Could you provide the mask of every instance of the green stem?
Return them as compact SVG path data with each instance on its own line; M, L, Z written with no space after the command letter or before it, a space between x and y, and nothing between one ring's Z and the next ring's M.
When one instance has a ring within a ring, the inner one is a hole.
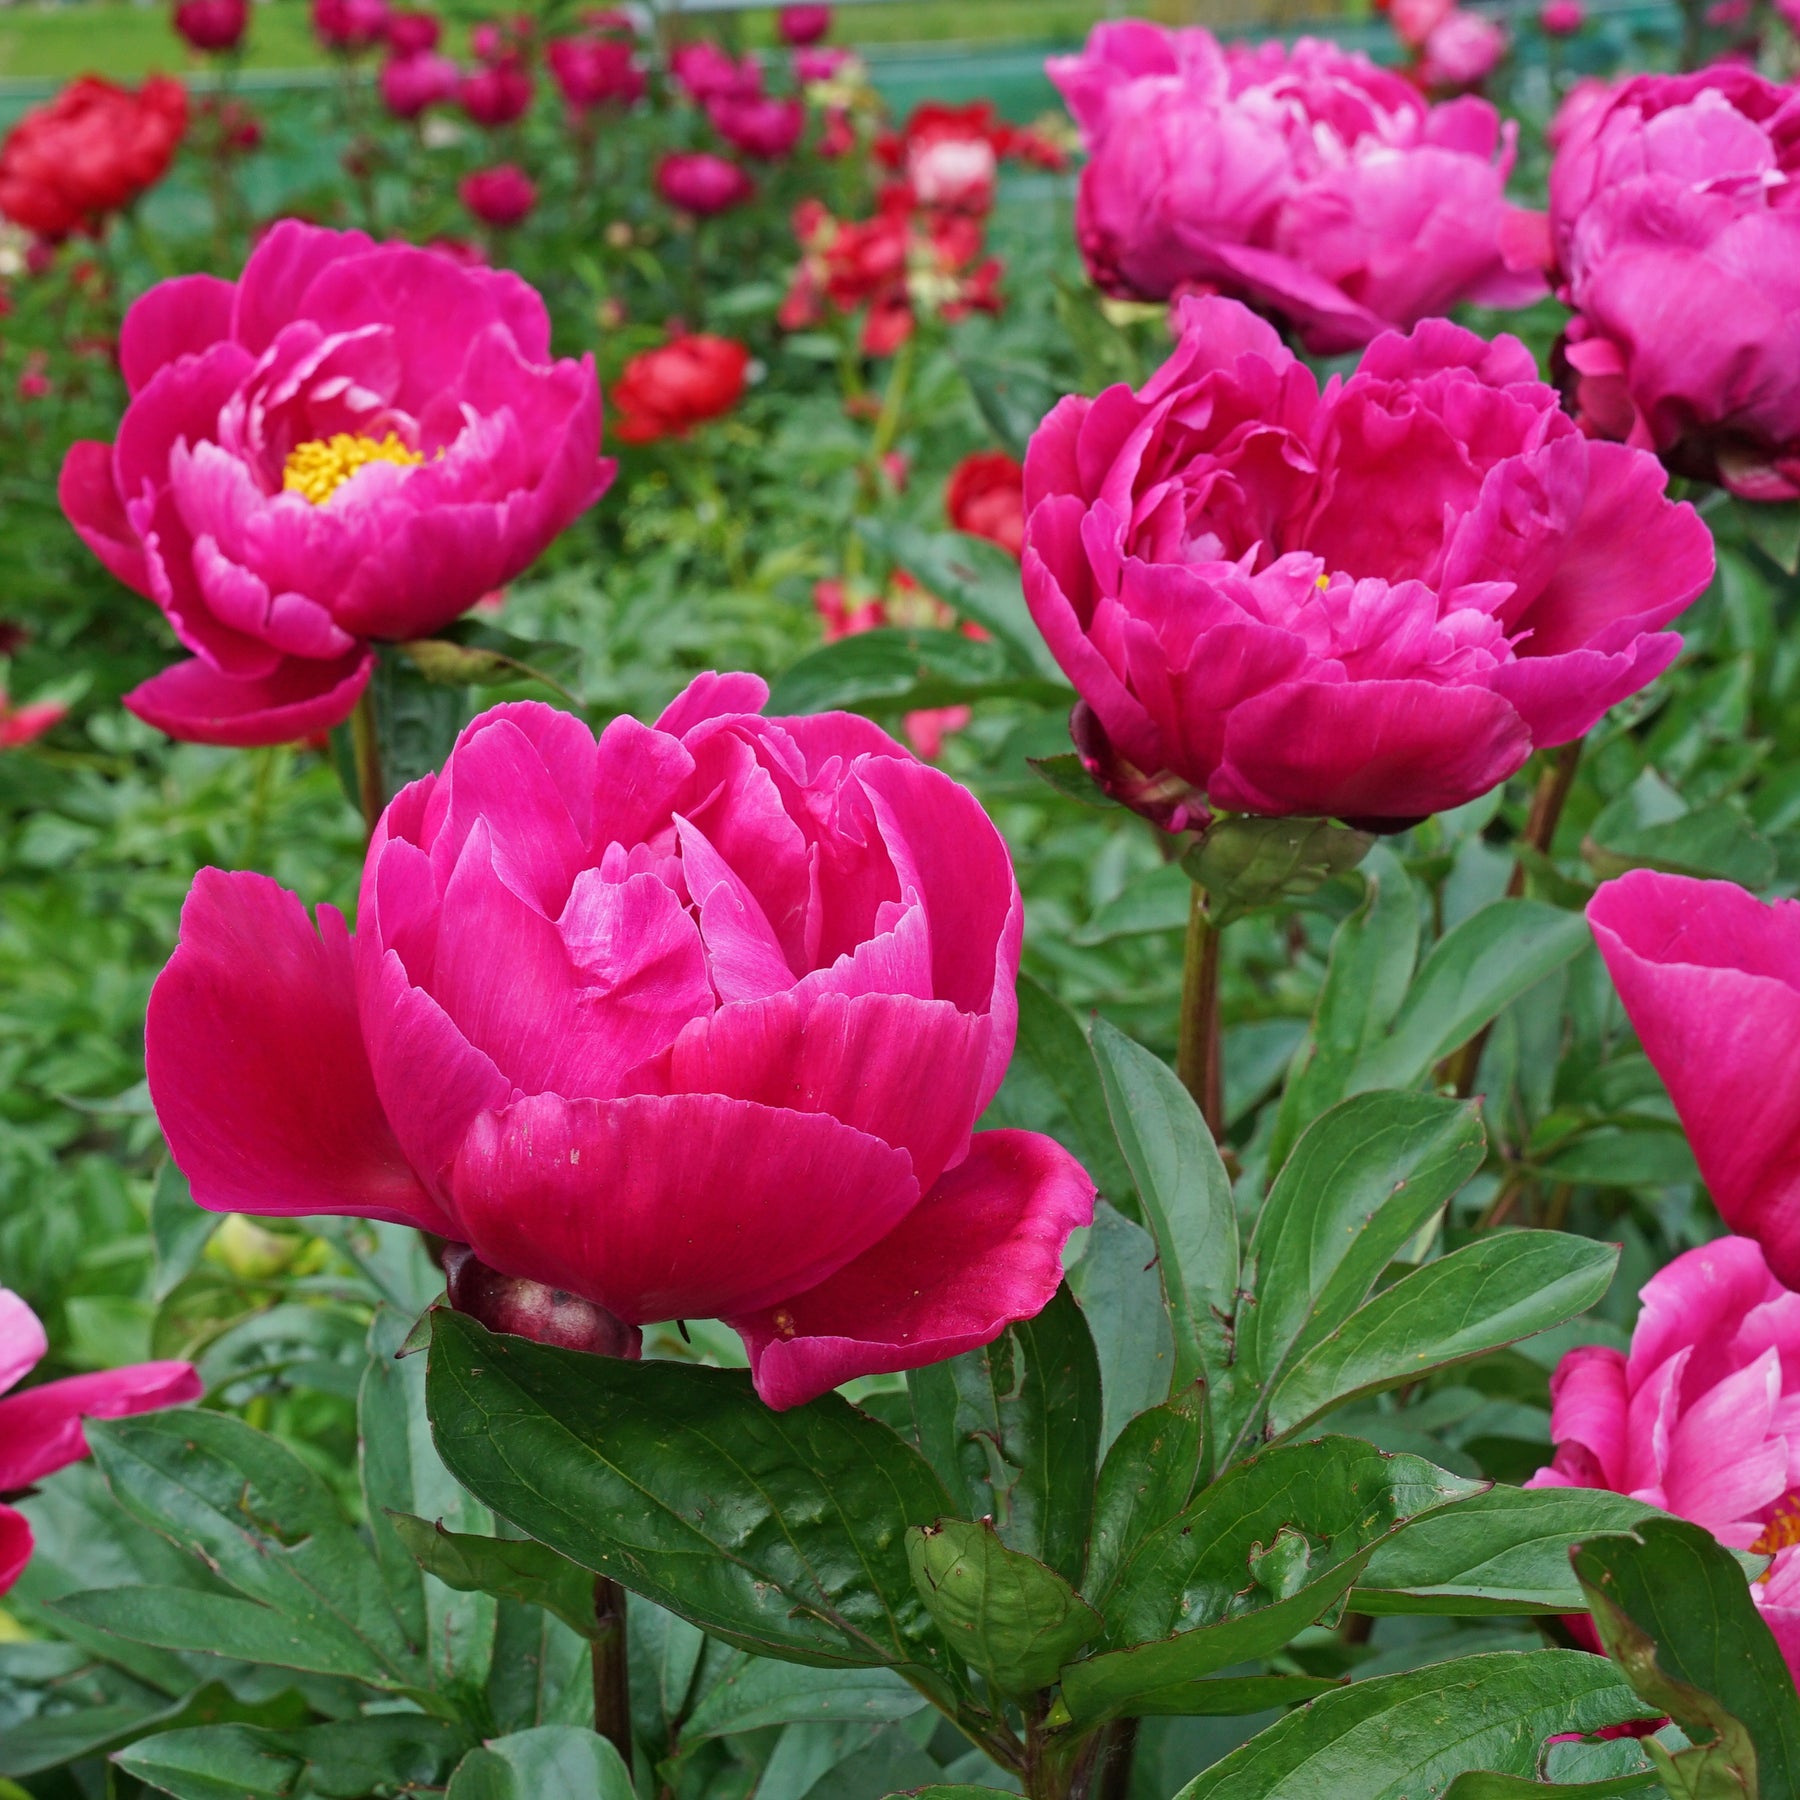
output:
M1224 1121L1219 1003L1219 967L1221 931L1209 921L1205 891L1196 883L1192 889L1184 957L1177 1074L1197 1103L1216 1142L1223 1141Z
M608 1576L596 1576L594 1584L595 1633L591 1642L594 1700L594 1730L617 1748L629 1772L633 1764L627 1644L627 1598L624 1590Z
M371 836L386 804L384 774L381 766L379 732L375 698L375 680L373 676L359 698L350 721L359 802L364 818L366 836Z
M893 447L898 434L907 398L915 360L916 331L904 340L895 353L870 448L871 486L879 480L881 461Z

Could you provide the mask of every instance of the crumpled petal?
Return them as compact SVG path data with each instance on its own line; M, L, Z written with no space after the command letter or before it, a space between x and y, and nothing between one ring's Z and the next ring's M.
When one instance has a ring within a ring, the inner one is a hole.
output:
M204 1387L193 1365L178 1360L138 1364L45 1383L0 1399L0 1491L17 1491L88 1455L83 1420L118 1418L198 1400Z
M147 723L180 740L243 748L280 744L316 736L349 719L374 669L374 651L360 646L342 658L324 663L297 657L284 658L271 675L251 680L232 680L197 657L170 666L123 696L126 708Z

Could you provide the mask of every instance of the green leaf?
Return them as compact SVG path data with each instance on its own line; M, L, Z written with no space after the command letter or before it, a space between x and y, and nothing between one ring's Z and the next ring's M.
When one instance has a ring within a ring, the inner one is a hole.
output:
M454 1591L509 1598L550 1611L581 1636L591 1638L596 1631L593 1573L537 1541L451 1532L444 1525L392 1510L386 1515L391 1529L418 1567Z
M1376 1551L1350 1600L1351 1609L1365 1614L1434 1613L1473 1616L1488 1614L1569 1614L1587 1607L1567 1561L1570 1545L1587 1535L1631 1529L1641 1520L1660 1516L1655 1509L1628 1497L1597 1489L1498 1487L1422 1519Z
M1089 773L1077 753L1069 752L1046 757L1026 757L1026 763L1041 780L1066 797L1093 808L1120 810L1120 804L1105 792ZM1185 895L1182 921L1185 922Z
M636 1800L631 1776L615 1746L589 1728L553 1724L494 1739L469 1752L453 1774L444 1800L577 1800Z
M844 709L887 714L1005 698L1026 700L1043 706L1062 707L1072 703L1072 690L1018 670L1000 642L973 639L951 630L879 628L830 642L800 658L772 685L770 713L805 714Z
M1480 1655L1356 1682L1292 1712L1207 1769L1180 1791L1177 1800L1271 1800L1274 1796L1326 1795L1332 1800L1387 1800L1438 1793L1456 1776L1471 1769L1532 1776L1546 1739L1559 1732L1589 1733L1645 1714L1646 1709L1607 1661L1578 1651L1544 1650Z
M910 1800L1004 1800L1017 1800L1017 1796L1010 1791L979 1786L961 1785L932 1785L901 1791ZM889 1796L887 1800L897 1800L897 1796Z
M124 1510L189 1551L238 1592L275 1610L299 1637L333 1647L319 1655L379 1672L384 1685L420 1687L425 1673L390 1602L375 1562L322 1479L276 1440L225 1414L185 1409L88 1425L87 1434L95 1460Z
M1420 921L1419 891L1389 847L1378 845L1361 866L1365 895L1357 910L1335 931L1308 1038L1296 1056L1281 1102L1268 1158L1270 1170L1279 1170L1295 1141L1311 1120L1346 1096L1352 1072L1367 1049L1375 1046L1404 1001L1417 955Z
M390 1714L283 1732L231 1725L167 1732L144 1739L115 1755L114 1762L128 1774L179 1800L285 1800L302 1795L328 1800L384 1800L414 1786L440 1786L469 1742L466 1730L418 1714Z
M683 1743L786 1724L824 1721L882 1723L912 1716L927 1704L923 1697L888 1668L813 1668L740 1653L705 1692L680 1726Z
M891 564L910 573L925 589L952 605L960 615L984 627L1008 648L1020 670L1061 686L1066 680L1025 605L1018 560L990 542L959 532L928 532L910 525L865 519L857 528Z
M685 1617L741 1649L819 1665L912 1664L947 1672L949 1655L912 1586L904 1550L904 1529L954 1510L926 1461L887 1428L834 1395L779 1413L757 1400L746 1373L664 1361L629 1362L565 1351L487 1332L463 1314L435 1312L426 1397L439 1451L456 1477L509 1521L541 1542Z
M1079 1260L1069 1269L1067 1280L1086 1317L1099 1362L1103 1408L1100 1444L1104 1454L1133 1417L1160 1404L1167 1394L1173 1352L1172 1335L1156 1265L1156 1248L1149 1233L1100 1199Z
M1571 1550L1572 1564L1607 1652L1646 1703L1669 1714L1698 1745L1672 1759L1650 1747L1672 1793L1740 1785L1750 1800L1791 1800L1800 1790L1800 1699L1781 1651L1751 1596L1741 1566L1702 1526L1660 1515L1644 1520L1626 1534L1593 1538Z
M463 689L431 683L397 646L379 646L370 686L378 728L380 770L385 791L390 797L405 785L442 767L470 710Z
M424 1642L432 1686L448 1691L480 1689L490 1673L496 1617L493 1594L478 1584L468 1587L422 1581L419 1560L390 1521L390 1514L420 1514L482 1542L493 1529L493 1517L445 1469L432 1443L425 1408L425 1369L419 1357L395 1360L410 1323L396 1308L379 1308L369 1331L369 1355L359 1395L359 1444L363 1494L373 1545L396 1610L415 1641Z
M1250 1249L1257 1301L1244 1310L1237 1337L1240 1401L1246 1422L1291 1364L1344 1323L1365 1299L1395 1254L1445 1204L1482 1163L1485 1144L1478 1105L1423 1094L1381 1093L1351 1097L1310 1125L1283 1165L1260 1211Z
M1373 836L1327 819L1244 817L1222 820L1211 827L1181 858L1182 870L1206 891L1208 917L1216 929L1266 905L1310 896L1328 880L1359 865L1375 842Z
M528 641L485 622L465 616L432 637L400 643L397 648L429 683L460 686L503 686L529 681L548 688L572 705L579 704L575 690L579 685L583 654L578 647L553 641Z
M1757 832L1738 804L1725 798L1694 808L1652 769L1646 769L1632 786L1606 806L1591 825L1581 848L1584 859L1601 878L1613 878L1635 867L1646 867L1668 873L1725 879L1755 890L1767 887L1774 879L1778 860L1773 846Z
M1062 396L1040 361L996 356L978 356L965 349L955 356L978 408L989 427L1013 456L1022 460L1031 437L1047 413Z
M1087 1567L1082 1585L1089 1599L1103 1610L1115 1579L1147 1537L1183 1511L1189 1503L1204 1460L1205 1407L1203 1394L1197 1385L1159 1406L1136 1415L1124 1428L1106 1456L1097 1485Z
M1412 984L1388 1035L1363 1053L1351 1077L1351 1091L1412 1087L1441 1059L1474 1036L1505 1007L1586 948L1592 941L1584 916L1533 900L1510 898L1490 902L1445 934L1435 945Z
M1345 1679L1286 1675L1214 1676L1175 1684L1167 1688L1134 1696L1128 1710L1132 1717L1167 1716L1242 1716L1304 1703L1341 1688Z
M913 1582L948 1642L1001 1693L1018 1698L1051 1684L1063 1664L1102 1629L1102 1616L1077 1595L1070 1584L1043 1563L1006 1547L991 1525L944 1519L933 1526L911 1528L906 1537Z
M1182 1393L1198 1379L1208 1380L1215 1418L1231 1356L1229 1333L1238 1282L1238 1244L1236 1214L1228 1178L1199 1108L1167 1064L1099 1018L1093 1027L1092 1044L1116 1138L1136 1184L1145 1221L1157 1243L1158 1265L1173 1326L1175 1352L1169 1392Z
M1019 1022L1014 1055L1003 1084L983 1121L984 1126L1004 1125L1040 1131L1061 1141L1093 1176L1102 1193L1129 1208L1134 1202L1132 1183L1114 1140L1105 1100L1081 1022L1055 995L1027 974L1018 979Z
M1486 1771L1468 1771L1456 1777L1445 1791L1442 1800L1607 1800L1657 1787L1659 1778L1654 1768L1622 1776L1582 1783L1540 1782L1527 1777Z
M256 1601L174 1587L143 1586L91 1590L66 1595L48 1606L53 1615L136 1642L177 1651L221 1656L246 1662L343 1677L372 1685L411 1691L369 1647L328 1617L301 1620Z
M1168 863L1136 877L1114 897L1098 907L1088 921L1070 935L1070 942L1085 947L1111 942L1121 938L1186 929L1192 900L1192 882L1179 865Z
M1368 1302L1292 1367L1277 1385L1267 1411L1270 1436L1285 1437L1332 1407L1479 1356L1576 1316L1606 1293L1620 1254L1617 1247L1570 1234L1542 1231L1511 1231L1485 1237L1407 1274Z
M1734 509L1751 541L1790 576L1800 572L1800 503L1790 502L1741 502Z
M193 1201L188 1181L171 1158L161 1164L152 1192L150 1215L151 1234L156 1248L156 1273L151 1297L160 1304L193 1269L209 1238L221 1223L221 1215L204 1210Z
M1011 1325L992 1343L947 1361L910 1371L908 1381L921 1449L955 1497L934 1516L991 1516L1004 1542L1074 1580L1079 1575L1089 1528L1101 1423L1101 1400L1097 1357L1083 1314L1065 1285L1036 1318Z
M1064 1670L1063 1693L1068 1710L1084 1725L1132 1710L1135 1699L1274 1652L1341 1601L1379 1544L1414 1519L1483 1489L1412 1456L1390 1456L1357 1439L1325 1438L1266 1452L1230 1468L1181 1512L1147 1537L1115 1582L1105 1605L1104 1653Z

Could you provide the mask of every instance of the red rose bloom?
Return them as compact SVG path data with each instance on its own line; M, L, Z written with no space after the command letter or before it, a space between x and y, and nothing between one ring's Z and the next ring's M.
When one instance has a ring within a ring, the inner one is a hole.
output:
M186 127L188 102L184 86L169 77L153 76L136 92L90 75L72 82L48 104L27 113L0 144L0 214L47 239L58 240L122 208L164 175Z
M685 434L692 426L731 411L743 394L750 352L735 340L708 334L689 334L630 358L610 395L618 416L617 435L624 442L642 443Z
M967 455L952 472L944 492L948 519L954 529L989 540L1015 557L1021 556L1024 531L1023 466L1005 451L985 451Z

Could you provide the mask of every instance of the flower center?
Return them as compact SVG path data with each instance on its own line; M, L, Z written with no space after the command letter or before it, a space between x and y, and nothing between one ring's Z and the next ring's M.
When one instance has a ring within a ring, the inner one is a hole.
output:
M1753 1553L1771 1555L1800 1544L1800 1494L1791 1492L1782 1498L1750 1549Z
M362 468L377 461L409 466L424 462L422 454L407 447L392 430L382 439L343 433L298 444L286 456L283 471L283 491L297 492L314 505L325 504L343 483Z

